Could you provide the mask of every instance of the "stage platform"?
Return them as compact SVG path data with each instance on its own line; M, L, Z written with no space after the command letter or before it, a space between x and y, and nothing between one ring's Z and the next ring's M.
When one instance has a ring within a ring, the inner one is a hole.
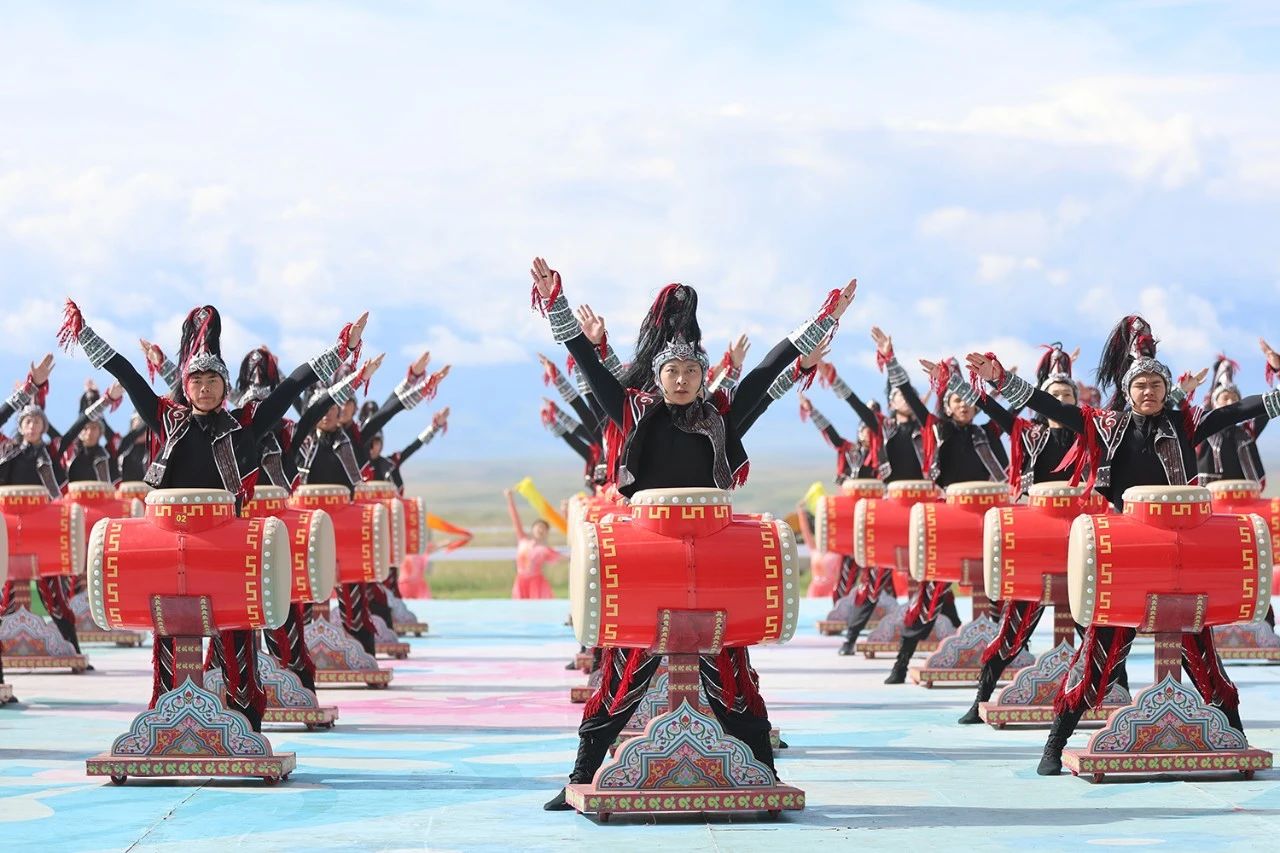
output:
M321 703L339 705L341 716L332 732L266 731L275 750L297 752L297 771L275 788L244 780L129 781L123 788L85 775L84 760L108 748L148 699L151 676L151 648L94 648L95 671L80 675L4 669L20 703L0 709L0 850L201 853L205 851L341 851L420 850L511 851L664 850L675 851L962 850L1005 851L1131 848L1228 851L1264 849L1280 830L1280 771L1261 772L1254 780L1124 781L1095 785L1070 776L1043 778L1034 775L1045 733L954 724L973 699L971 691L882 685L891 660L837 656L838 640L817 635L815 624L831 608L828 600L804 600L799 632L792 644L752 650L773 723L791 746L776 759L782 780L806 791L807 809L772 821L752 816L647 819L619 816L602 825L571 812L547 813L540 806L562 786L573 759L582 706L569 703L569 688L583 681L582 673L563 666L578 648L564 624L567 601L409 601L410 607L432 626L430 636L412 639L409 659L381 662L396 673L387 691L320 689ZM1280 750L1280 667L1232 662L1250 742L1263 749ZM1135 689L1152 679L1152 645L1138 642L1129 665ZM1048 619L1031 647L1038 653L1051 647ZM1089 733L1082 731L1070 743L1082 747Z

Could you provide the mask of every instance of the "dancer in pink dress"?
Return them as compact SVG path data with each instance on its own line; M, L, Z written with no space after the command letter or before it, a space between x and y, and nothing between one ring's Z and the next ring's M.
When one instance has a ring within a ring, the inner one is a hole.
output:
M515 503L512 490L504 491L517 540L516 575L512 589L512 599L546 599L554 597L550 584L543 572L544 565L568 559L546 543L550 526L541 519L534 522L529 533L525 531Z

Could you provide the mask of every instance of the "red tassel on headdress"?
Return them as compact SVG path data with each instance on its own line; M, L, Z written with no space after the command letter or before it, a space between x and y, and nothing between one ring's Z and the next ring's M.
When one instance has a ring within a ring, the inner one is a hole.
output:
M212 310L208 310L192 338L189 350L181 354L183 362L179 365L181 375L186 376L186 366L193 356L207 350L207 335L214 315ZM205 306L200 306L189 312L187 320L192 320L201 311L205 310ZM349 325L344 331L344 335L350 329Z
M83 329L85 324L79 308L72 300L68 298L64 309L64 321L57 333L57 342L62 349L69 352L78 340L79 335Z
M670 299L675 292L682 286L678 283L672 283L663 287L656 298L651 309L655 323L661 328Z

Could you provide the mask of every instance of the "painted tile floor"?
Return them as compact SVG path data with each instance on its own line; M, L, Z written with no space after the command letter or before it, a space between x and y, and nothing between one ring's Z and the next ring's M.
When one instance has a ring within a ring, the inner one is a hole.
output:
M806 601L802 633L789 645L754 652L773 720L791 746L777 760L783 779L807 791L808 810L771 822L751 817L622 819L601 826L573 813L545 813L539 806L558 789L573 760L580 707L568 703L568 689L584 677L562 668L575 648L564 622L566 602L427 601L410 604L432 624L430 636L413 640L410 660L394 663L395 681L389 690L325 689L320 698L342 708L338 728L330 732L269 734L276 749L297 751L299 766L289 782L271 789L253 781L136 781L119 788L84 775L83 759L106 749L142 706L150 681L150 649L91 648L97 671L82 676L5 673L23 704L0 710L0 851L413 850L710 850L714 851L972 849L1003 850L1153 847L1166 850L1255 850L1272 843L1280 827L1280 771L1269 771L1248 782L1218 780L1090 783L1068 776L1044 779L1033 773L1044 733L954 725L971 700L969 690L884 686L889 661L839 658L836 639L817 636L813 623L828 609L824 601ZM1280 751L1280 667L1231 665L1243 698L1244 719L1253 745ZM1135 647L1131 665L1135 686L1151 677L1151 645ZM1033 651L1048 648L1047 627L1036 636Z

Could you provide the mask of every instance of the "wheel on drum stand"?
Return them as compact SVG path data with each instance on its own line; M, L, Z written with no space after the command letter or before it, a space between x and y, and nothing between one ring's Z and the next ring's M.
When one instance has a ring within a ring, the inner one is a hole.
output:
M1240 771L1239 771L1245 780L1252 780L1255 775L1255 769L1245 769Z
M1096 784L1102 782L1104 778L1104 774L1100 772L1096 772L1091 775L1091 782Z
M335 720L323 723L309 723L305 724L308 731L325 731L333 729L335 725Z
M768 819L774 821L779 820L781 815L781 810L774 809L767 811Z
M127 775L119 774L112 774L110 778L111 783L118 786L120 785L124 785L127 780Z
M601 823L608 823L612 814L608 812L600 812L597 816Z
M277 785L281 781L281 777L275 776L265 776L261 778L265 785L269 787Z

